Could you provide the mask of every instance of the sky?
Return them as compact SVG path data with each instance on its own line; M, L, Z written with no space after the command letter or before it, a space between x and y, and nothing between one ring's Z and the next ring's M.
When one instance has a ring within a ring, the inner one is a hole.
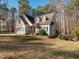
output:
M30 3L29 3L33 9L34 8L35 8L40 5L44 5L50 2L48 1L50 0L29 0ZM8 0L8 7L12 8L10 7L16 7L18 10L18 0ZM65 0L65 2L66 4L68 0Z
M44 5L49 2L47 1L49 0L28 0L30 1L29 5L30 4L32 8L35 8L40 5ZM8 5L11 9L11 7L15 7L18 8L18 0L8 0Z
M40 5L44 5L50 1L46 0L30 0L30 5L34 8L35 8Z

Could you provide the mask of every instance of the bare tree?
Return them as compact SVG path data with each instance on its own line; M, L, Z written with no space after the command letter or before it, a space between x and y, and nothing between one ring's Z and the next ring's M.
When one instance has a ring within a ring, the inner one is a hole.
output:
M58 30L59 28L59 32L63 34L65 34L66 30L66 28L65 25L66 27L65 23L65 19L64 14L65 16L64 9L65 8L64 5L65 7L64 0L49 0L52 5L53 3L56 7L55 11L56 15L57 28ZM51 10L51 7L50 8Z

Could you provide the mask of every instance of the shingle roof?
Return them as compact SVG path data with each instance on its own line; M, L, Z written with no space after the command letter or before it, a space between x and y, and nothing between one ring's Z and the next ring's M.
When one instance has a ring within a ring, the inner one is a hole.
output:
M26 14L24 14L32 24L36 23L34 22L34 18L33 17ZM26 25L27 23L27 22L23 15L19 15L19 16Z
M19 15L19 16L26 25L27 23L27 22L23 16Z
M26 14L24 14L29 20L32 24L35 23L34 19L35 18Z
M41 25L50 24L52 20L54 17L54 11L53 13L45 14L45 15L37 16L35 17L36 21L38 17L40 17L40 21L44 16L46 16L47 20L48 21L43 22L41 21L38 23Z

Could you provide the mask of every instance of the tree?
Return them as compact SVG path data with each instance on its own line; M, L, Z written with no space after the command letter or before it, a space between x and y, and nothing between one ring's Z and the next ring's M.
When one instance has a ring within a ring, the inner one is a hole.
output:
M79 9L79 0L70 0L70 2L68 6L67 7L67 11L71 12L74 11L78 11Z
M75 16L72 18L74 18L76 22L78 22L79 20L79 0L71 0L70 3L67 8L67 12L72 16ZM78 24L79 26L79 23ZM77 24L77 23L76 23L76 24Z
M54 4L49 4L48 7L48 12L51 13L51 12L55 12L56 8L56 5ZM46 6L47 6L47 5L46 4Z
M55 14L56 16L56 22L59 22L57 24L58 28L56 28L60 30L58 31L62 34L65 34L65 19L64 14L65 16L64 9L64 5L65 7L64 0L49 0L50 2L50 9L48 10L56 12ZM54 8L54 9L51 8L55 7ZM52 5L53 5L53 6L52 7Z
M79 0L71 0L69 7L74 8L72 9L78 10L79 8Z
M14 32L14 24L15 20L14 22L15 16L15 14L17 11L15 7L12 7L10 11L11 11L12 15L12 19L9 20L9 21L11 24L10 28L12 26L11 30L10 31Z
M7 4L5 2L3 4L2 3L0 3L0 21L4 21L4 22L2 22L5 25L4 23L6 20L8 16L9 8L7 7ZM6 27L4 26L3 30L5 31ZM0 23L0 28L2 28L1 26L1 23ZM1 1L0 1L1 2Z
M7 15L9 11L9 9L5 3L3 4L2 4L0 8L1 8L1 12L0 12L2 16L0 17L4 20L6 20L6 19L8 15Z
M19 3L19 14L27 13L28 15L30 12L30 8L29 1L27 0L20 0L18 1Z
M65 7L64 2L64 0L61 0L61 5L60 3L61 9L61 14L60 15L61 19L61 23L62 35L63 33L66 34L65 22L65 18L64 14L65 16L64 9L64 5Z
M47 4L43 6L38 6L38 7L32 10L32 14L35 16L36 16L49 13L54 12L56 10L56 6L53 4Z
M32 10L33 17L34 16L36 16L41 15L47 13L47 11L44 7L40 6L36 7L38 8Z
M15 7L12 7L11 10L12 16L14 21L15 15L15 14L17 11Z
M13 22L11 18L9 18L6 23L7 23L7 31L11 33L13 29Z

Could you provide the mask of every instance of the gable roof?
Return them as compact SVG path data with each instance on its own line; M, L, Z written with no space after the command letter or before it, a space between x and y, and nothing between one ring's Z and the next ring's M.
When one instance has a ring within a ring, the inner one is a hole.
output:
M26 14L24 14L32 24L35 23L34 19L35 18Z
M27 22L23 16L19 15L19 16L24 23L27 24Z
M35 22L34 23L34 18L26 14L21 15L17 16L25 23L23 24L29 24L27 25L32 26ZM18 20L19 20L19 19L18 18Z
M44 22L40 21L39 24L41 25L50 24L51 23L53 19L55 14L54 15L54 11L53 13L45 14L45 15L37 16L35 17L36 21L38 17L40 20L43 19L44 16L45 16L47 20Z

